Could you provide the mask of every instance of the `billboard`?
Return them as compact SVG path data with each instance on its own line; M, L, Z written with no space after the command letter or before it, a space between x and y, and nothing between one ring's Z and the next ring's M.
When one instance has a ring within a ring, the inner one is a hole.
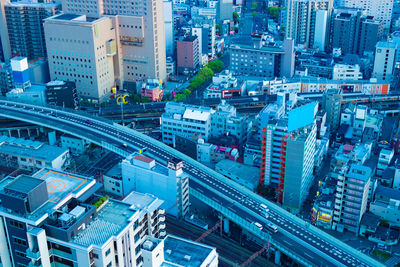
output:
M288 131L290 132L306 126L312 123L313 123L314 119L315 112L317 107L317 103L315 102L311 102L313 103L306 104L296 108L289 111L288 116Z

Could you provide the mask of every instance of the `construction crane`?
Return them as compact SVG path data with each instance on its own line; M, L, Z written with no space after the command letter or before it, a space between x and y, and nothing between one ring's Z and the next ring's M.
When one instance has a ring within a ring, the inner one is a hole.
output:
M220 227L220 233L222 236L222 223L223 221L222 216L219 221L211 228L204 232L199 238L194 241L199 242L202 240L210 234L219 227Z

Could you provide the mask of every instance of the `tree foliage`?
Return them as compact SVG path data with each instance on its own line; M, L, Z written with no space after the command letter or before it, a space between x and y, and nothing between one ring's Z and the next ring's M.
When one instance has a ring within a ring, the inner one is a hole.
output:
M255 11L254 10L251 14L251 15L253 18L253 19L259 14Z
M237 12L233 12L233 16L232 14L234 23L238 23L239 22L239 18L240 18L238 13Z
M208 67L215 73L221 72L224 68L225 67L223 62L220 60L215 60L210 62L209 61Z
M270 18L277 20L279 16L279 7L269 7L267 10L267 14L268 14Z
M258 2L254 1L251 3L251 9L257 9L258 6Z

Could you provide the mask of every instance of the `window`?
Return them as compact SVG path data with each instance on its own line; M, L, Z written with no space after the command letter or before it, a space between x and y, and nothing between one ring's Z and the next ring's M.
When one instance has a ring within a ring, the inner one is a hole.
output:
M110 253L111 252L110 248L105 252L105 256L108 256Z

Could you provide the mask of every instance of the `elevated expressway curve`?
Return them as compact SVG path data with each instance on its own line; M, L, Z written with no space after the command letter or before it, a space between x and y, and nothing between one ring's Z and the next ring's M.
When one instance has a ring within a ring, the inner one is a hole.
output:
M268 201L249 190L228 179L220 174L170 147L147 136L99 117L94 117L83 113L52 107L44 107L0 100L0 116L27 122L61 131L87 140L112 151L124 157L145 147L147 153L164 165L170 158L175 157L184 161L184 170L190 177L190 193L212 208L220 212L223 216L256 235L266 242L270 242L275 248L304 265L309 266L384 266L384 265L320 230L286 211L273 203ZM278 226L279 232L269 231L267 227L267 220ZM268 220L263 214L262 202L270 208ZM261 231L253 222L259 222L263 227Z

